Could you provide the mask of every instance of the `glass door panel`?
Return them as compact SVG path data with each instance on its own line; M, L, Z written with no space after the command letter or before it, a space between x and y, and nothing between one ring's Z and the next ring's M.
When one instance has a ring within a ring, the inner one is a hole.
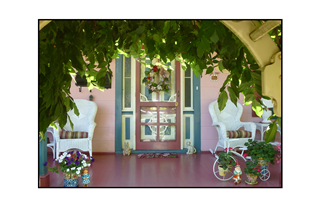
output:
M160 123L176 123L176 107L160 107Z

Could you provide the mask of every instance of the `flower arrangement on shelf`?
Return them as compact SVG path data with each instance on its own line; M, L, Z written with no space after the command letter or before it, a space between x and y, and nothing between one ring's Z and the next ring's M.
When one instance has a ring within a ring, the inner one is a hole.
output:
M251 156L252 160L256 160L262 158L266 163L268 162L272 162L270 163L275 164L274 161L276 155L277 149L276 151L270 143L269 143L254 141L253 141L249 139L244 145L246 146L248 151L248 155Z
M170 71L163 68L164 67L154 65L152 69L148 71L145 71L145 73L146 77L142 80L142 83L145 83L146 87L149 89L149 93L156 92L164 91L168 92L171 89L169 81Z
M235 166L236 162L232 159L232 152L228 151L231 150L233 150L230 146L229 149L225 148L223 152L220 152L218 156L219 156L218 160L219 166L220 166L225 170L229 168L231 168L231 166Z
M261 166L259 165L257 160L251 161L252 160L248 160L245 162L246 168L245 166L244 171L247 175L256 176L261 176L261 168L260 168Z
M82 173L84 169L88 167L94 162L94 158L93 157L89 158L87 155L83 154L78 151L71 151L69 152L64 152L60 157L53 160L54 161L58 162L59 167L56 166L52 167L48 167L48 170L51 172L59 173L59 170L64 173L73 173L77 175L77 176L81 176ZM47 166L47 162L46 161L45 166Z

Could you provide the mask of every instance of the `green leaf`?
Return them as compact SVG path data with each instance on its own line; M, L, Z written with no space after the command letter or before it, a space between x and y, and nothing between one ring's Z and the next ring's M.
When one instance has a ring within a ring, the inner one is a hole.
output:
M142 34L144 31L145 30L145 26L140 26L134 31L138 34Z
M220 60L218 64L218 67L221 72L222 72L223 68L224 69L226 68L224 67L222 62L224 61L222 60Z
M272 122L269 126L269 128L265 133L265 142L266 144L274 140L275 136L277 132L277 127L276 122Z
M102 68L106 66L107 64L108 66L108 62L104 61L100 63L99 64L97 68Z
M245 105L249 105L253 100L254 98L255 100L255 98L254 94L247 94L245 97Z
M218 42L219 38L217 34L216 29L215 31L211 37L210 38L211 41L216 44Z
M209 66L206 71L206 74L209 74L213 72L214 68L211 66Z
M163 29L163 33L165 36L168 32L170 28L170 21L165 21Z
M219 96L218 99L218 106L220 111L222 111L225 107L228 99L228 95L227 95L226 91L222 91Z
M161 42L161 38L158 34L154 34L153 37L154 40L158 42Z
M261 116L263 113L263 108L262 108L260 103L255 99L253 99L252 104L252 108L259 117L261 117Z
M228 87L227 86L228 93L229 91L229 96L231 100L235 105L236 107L237 105L237 97L233 89L234 88Z

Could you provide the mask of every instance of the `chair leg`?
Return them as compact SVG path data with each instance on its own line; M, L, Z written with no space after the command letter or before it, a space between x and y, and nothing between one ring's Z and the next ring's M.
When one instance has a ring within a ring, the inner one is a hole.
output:
M218 143L215 148L214 153L215 153L218 147Z
M52 149L53 151L53 159L55 159L55 149L54 145Z
M92 157L92 150L89 150L90 158Z

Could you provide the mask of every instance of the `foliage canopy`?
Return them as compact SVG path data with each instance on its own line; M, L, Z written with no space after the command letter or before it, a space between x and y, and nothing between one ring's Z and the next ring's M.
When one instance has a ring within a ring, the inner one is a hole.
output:
M232 102L236 103L240 93L244 95L246 105L250 104L260 117L263 103L255 100L255 92L264 98L270 99L261 95L261 71L249 51L235 35L219 21L204 20L200 21L191 20L177 21L173 20L167 21L154 20L154 21L145 20L139 21L129 20L102 21L88 20L62 21L58 20L51 22L39 32L39 131L41 135L52 122L58 120L60 126L64 126L68 118L66 111L74 108L77 114L77 108L70 94L70 90L72 78L71 74L78 72L81 76L86 75L89 89L96 88L103 90L106 81L105 77L108 71L112 73L110 66L112 59L118 58L119 54L130 55L142 58L139 60L143 63L145 55L152 57L158 57L164 63L175 59L180 61L183 69L189 64L197 77L203 73L210 74L216 66L220 70L227 69L230 73L220 89L220 94L218 99L220 111L224 108L229 95Z

